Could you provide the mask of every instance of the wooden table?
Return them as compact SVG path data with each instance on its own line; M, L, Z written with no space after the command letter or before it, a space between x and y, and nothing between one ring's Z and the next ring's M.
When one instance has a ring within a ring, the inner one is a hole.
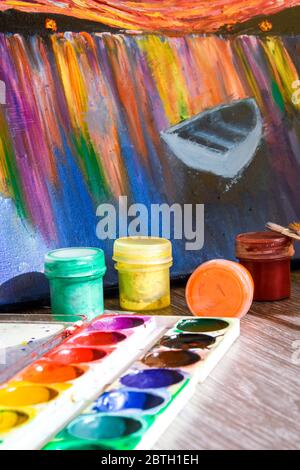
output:
M251 310L241 322L241 336L203 384L199 384L195 395L172 423L153 449L159 450L234 449L300 449L300 272L293 274L293 292L291 300L269 303L254 303ZM172 306L160 313L170 315L189 315L184 298L184 287L179 287L172 290ZM107 299L106 308L118 308L117 299Z
M250 311L241 322L241 336L203 384L199 384L194 396L165 432L153 449L160 450L245 449L300 449L300 272L293 274L293 294L290 300L271 303L254 303ZM189 315L184 298L184 287L172 288L172 306L158 313L168 315ZM119 309L117 298L106 298L105 306L109 309Z

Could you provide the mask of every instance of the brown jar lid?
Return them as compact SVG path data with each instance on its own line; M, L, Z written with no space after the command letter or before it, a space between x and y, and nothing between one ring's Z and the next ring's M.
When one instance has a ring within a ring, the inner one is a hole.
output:
M294 254L293 240L285 235L270 231L263 232L252 232L240 234L236 236L235 244L236 252L236 257L239 259L278 259L292 257Z

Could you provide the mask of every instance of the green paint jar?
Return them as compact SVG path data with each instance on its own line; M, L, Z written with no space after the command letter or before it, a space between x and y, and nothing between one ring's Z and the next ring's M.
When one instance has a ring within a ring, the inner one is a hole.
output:
M65 248L51 251L45 256L45 275L49 279L50 285L51 305L53 314L68 315L85 315L90 319L104 312L103 290L103 277L106 271L105 259L103 250L96 248Z

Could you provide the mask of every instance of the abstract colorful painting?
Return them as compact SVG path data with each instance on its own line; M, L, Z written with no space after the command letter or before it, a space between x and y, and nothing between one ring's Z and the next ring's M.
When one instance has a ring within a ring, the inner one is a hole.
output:
M184 240L174 240L173 278L187 274L204 260L214 257L234 257L234 235L243 231L262 229L269 219L282 224L300 217L299 179L300 175L300 80L300 0L194 0L18 1L0 0L0 305L43 298L47 295L47 285L42 276L44 255L49 249L68 246L99 246L105 248L108 263L107 284L115 284L116 278L111 258L113 240L99 240L96 231L98 221L97 208L102 203L118 204L119 197L126 195L129 203L150 204L205 204L205 243L200 251L186 251Z

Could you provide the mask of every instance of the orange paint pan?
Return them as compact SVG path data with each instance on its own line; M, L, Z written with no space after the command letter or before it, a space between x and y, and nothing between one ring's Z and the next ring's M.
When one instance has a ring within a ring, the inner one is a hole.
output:
M249 310L253 301L254 285L253 280L248 270L241 265L235 262L219 259L221 260L212 260L204 263L197 268L189 278L186 288L186 301L189 308L193 315L207 317L231 317L242 318Z

